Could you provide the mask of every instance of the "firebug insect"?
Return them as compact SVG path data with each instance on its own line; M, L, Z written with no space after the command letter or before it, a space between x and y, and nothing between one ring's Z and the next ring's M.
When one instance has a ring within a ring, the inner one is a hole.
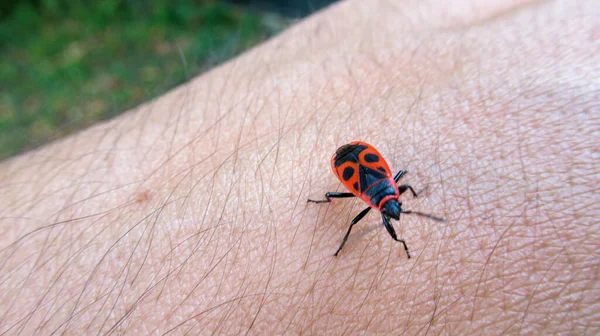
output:
M368 206L357 215L351 222L347 232L344 237L341 244L335 253L336 257L345 244L354 225L360 221L372 209L376 209L381 212L383 223L387 231L394 240L402 243L408 257L411 258L406 242L402 239L398 239L390 218L398 220L401 214L413 214L429 218L436 221L445 222L444 219L416 211L402 210L402 203L398 198L409 189L414 197L419 196L409 184L397 185L398 181L406 174L407 170L401 170L393 177L389 165L377 150L370 144L360 141L356 141L339 147L331 159L331 167L338 178L350 192L327 192L324 200L316 200L308 199L308 202L321 203L328 203L333 198L343 198L358 197L364 201Z

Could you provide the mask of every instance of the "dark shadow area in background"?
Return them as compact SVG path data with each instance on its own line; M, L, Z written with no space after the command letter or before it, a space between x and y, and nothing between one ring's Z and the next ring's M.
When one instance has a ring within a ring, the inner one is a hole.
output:
M334 2L330 0L232 0L228 1L208 0L24 0L18 1L0 0L0 120L0 160L32 149L118 115L129 109L163 94L172 88L228 60L285 29L297 19L304 17Z
M250 6L260 10L274 12L289 18L301 18L307 16L316 11L327 6L332 3L336 2L338 0L296 0L298 1L290 0L229 0L233 3L246 6Z
M261 11L276 13L289 18L301 18L309 15L314 12L339 0L228 0L228 1L237 5L245 6L249 6ZM25 3L29 3L34 7L39 7L44 0L0 0L0 20L3 19L11 14L19 4ZM130 2L137 2L134 0L127 0ZM206 1L199 0L198 2L204 2ZM54 1L46 1L49 2L56 2Z

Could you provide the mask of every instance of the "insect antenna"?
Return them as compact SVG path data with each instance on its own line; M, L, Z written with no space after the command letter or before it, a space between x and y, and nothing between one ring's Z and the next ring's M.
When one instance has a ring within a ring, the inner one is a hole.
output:
M420 216L424 217L440 222L446 222L446 220L442 218L438 217L428 214L416 211L405 210L407 211L402 210L401 213L404 214L411 214Z

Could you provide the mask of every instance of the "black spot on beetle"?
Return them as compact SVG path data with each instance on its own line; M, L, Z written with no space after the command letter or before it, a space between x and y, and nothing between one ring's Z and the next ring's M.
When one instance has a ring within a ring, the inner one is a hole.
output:
M355 182L353 185L353 187L357 192L359 187L358 182Z
M374 154L369 153L364 156L365 161L370 163L374 162L378 162L380 157Z
M354 169L351 167L346 167L343 172L343 178L346 182L347 181L352 177L354 173Z
M382 167L378 167L377 169L382 172L385 173L386 173L386 170Z

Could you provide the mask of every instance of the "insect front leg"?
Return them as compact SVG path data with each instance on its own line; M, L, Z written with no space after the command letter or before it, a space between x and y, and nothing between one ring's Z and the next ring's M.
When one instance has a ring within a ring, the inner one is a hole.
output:
M382 217L384 225L386 229L390 235L394 240L399 242L402 243L405 249L408 258L410 259L411 257L406 242L402 239L398 239L395 231L390 221L390 217L387 216L382 214Z
M320 203L326 203L331 202L331 198L346 198L355 197L355 195L351 193L330 192L329 192L328 191L325 195L326 200L316 200L308 199L307 202Z

